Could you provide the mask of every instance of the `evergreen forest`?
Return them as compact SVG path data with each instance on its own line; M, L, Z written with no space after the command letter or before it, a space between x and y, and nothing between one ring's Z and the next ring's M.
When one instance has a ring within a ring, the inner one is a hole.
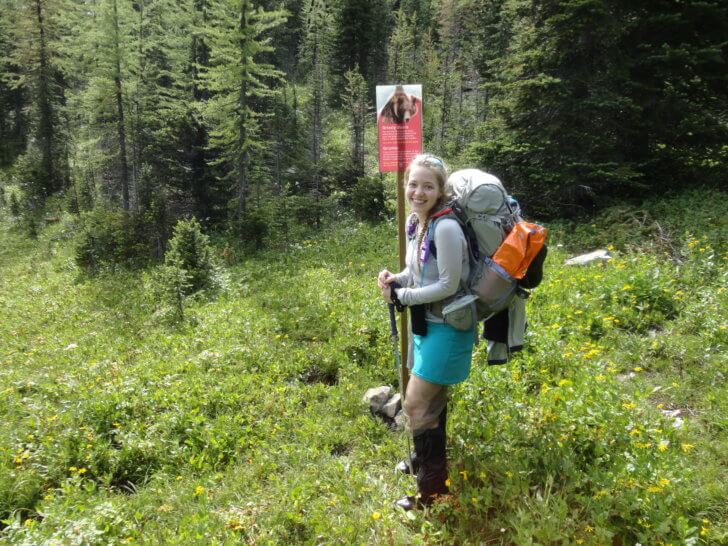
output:
M0 544L611 544L728 545L728 2L713 0L0 0ZM451 392L448 450L450 494L425 510L402 512L391 501L414 489L414 480L392 470L407 448L404 435L372 416L361 397L369 387L398 384L386 309L375 283L379 269L397 270L397 178L378 169L375 87L394 84L422 84L424 151L443 157L450 170L475 167L498 176L526 214L551 230L544 282L530 295L526 348L504 365L488 366L484 343L476 346L471 377ZM565 265L568 257L603 248L611 259L583 267Z

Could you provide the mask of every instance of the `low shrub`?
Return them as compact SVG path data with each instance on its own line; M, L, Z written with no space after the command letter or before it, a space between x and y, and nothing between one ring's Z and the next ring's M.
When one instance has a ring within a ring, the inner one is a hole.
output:
M105 270L115 271L118 267L132 267L148 263L152 255L147 241L144 236L143 219L134 213L104 208L97 208L91 211L81 214L81 228L77 237L75 249L75 261L79 268L89 274L93 275Z

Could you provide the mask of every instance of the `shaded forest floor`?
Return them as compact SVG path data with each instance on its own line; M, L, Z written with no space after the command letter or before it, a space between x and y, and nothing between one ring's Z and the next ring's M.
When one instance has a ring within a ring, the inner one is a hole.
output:
M529 299L528 348L505 366L487 367L483 344L478 347L470 380L452 390L449 458L452 495L426 512L406 514L393 508L390 501L415 488L413 479L393 473L393 465L406 451L404 438L370 417L361 397L368 387L397 383L389 342L386 308L377 297L375 272L395 265L394 226L348 223L302 241L284 253L262 252L226 268L227 288L218 298L189 300L183 324L168 324L152 300L150 271L117 272L92 278L82 277L73 262L73 221L70 217L43 229L37 242L26 239L8 218L0 220L0 519L0 540L15 544L208 543L413 544L417 543L728 544L728 356L728 194L713 191L691 193L644 204L643 208L615 207L585 225L554 224L544 284ZM579 268L562 265L567 256L609 246L614 258L601 265Z

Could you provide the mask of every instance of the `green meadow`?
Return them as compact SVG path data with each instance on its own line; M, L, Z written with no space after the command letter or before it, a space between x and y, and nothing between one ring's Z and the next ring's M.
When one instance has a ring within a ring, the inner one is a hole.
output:
M186 299L183 320L171 321L154 297L154 269L106 271L89 278L74 265L74 239L79 219L66 213L31 240L7 214L0 221L0 542L11 544L616 544L728 544L728 193L708 190L610 208L586 223L553 223L544 283L530 296L527 348L506 365L486 366L484 343L478 346L470 379L452 390L449 430L449 478L452 495L423 512L405 513L392 507L392 500L415 489L414 479L392 471L407 449L405 438L371 417L361 397L367 388L397 382L388 329L387 308L379 299L374 276L382 267L396 268L395 223L371 225L349 219L278 250L230 253L226 241L213 241L223 266L223 287L217 294ZM613 260L585 267L564 266L566 258L599 248L610 249Z

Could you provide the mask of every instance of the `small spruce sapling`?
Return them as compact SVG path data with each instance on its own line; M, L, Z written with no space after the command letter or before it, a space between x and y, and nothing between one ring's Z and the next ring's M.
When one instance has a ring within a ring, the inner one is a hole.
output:
M202 233L200 223L194 218L190 220L180 220L175 227L165 257L165 263L158 269L154 279L154 290L156 298L168 306L174 321L185 320L185 302L188 296L204 291L212 292L222 286L221 274L213 256L208 237Z
M184 291L184 295L189 295L201 290L214 288L216 268L213 258L208 237L201 232L201 227L196 217L189 220L180 220L175 227L165 257L165 266L174 268L184 271L188 280L188 285Z

